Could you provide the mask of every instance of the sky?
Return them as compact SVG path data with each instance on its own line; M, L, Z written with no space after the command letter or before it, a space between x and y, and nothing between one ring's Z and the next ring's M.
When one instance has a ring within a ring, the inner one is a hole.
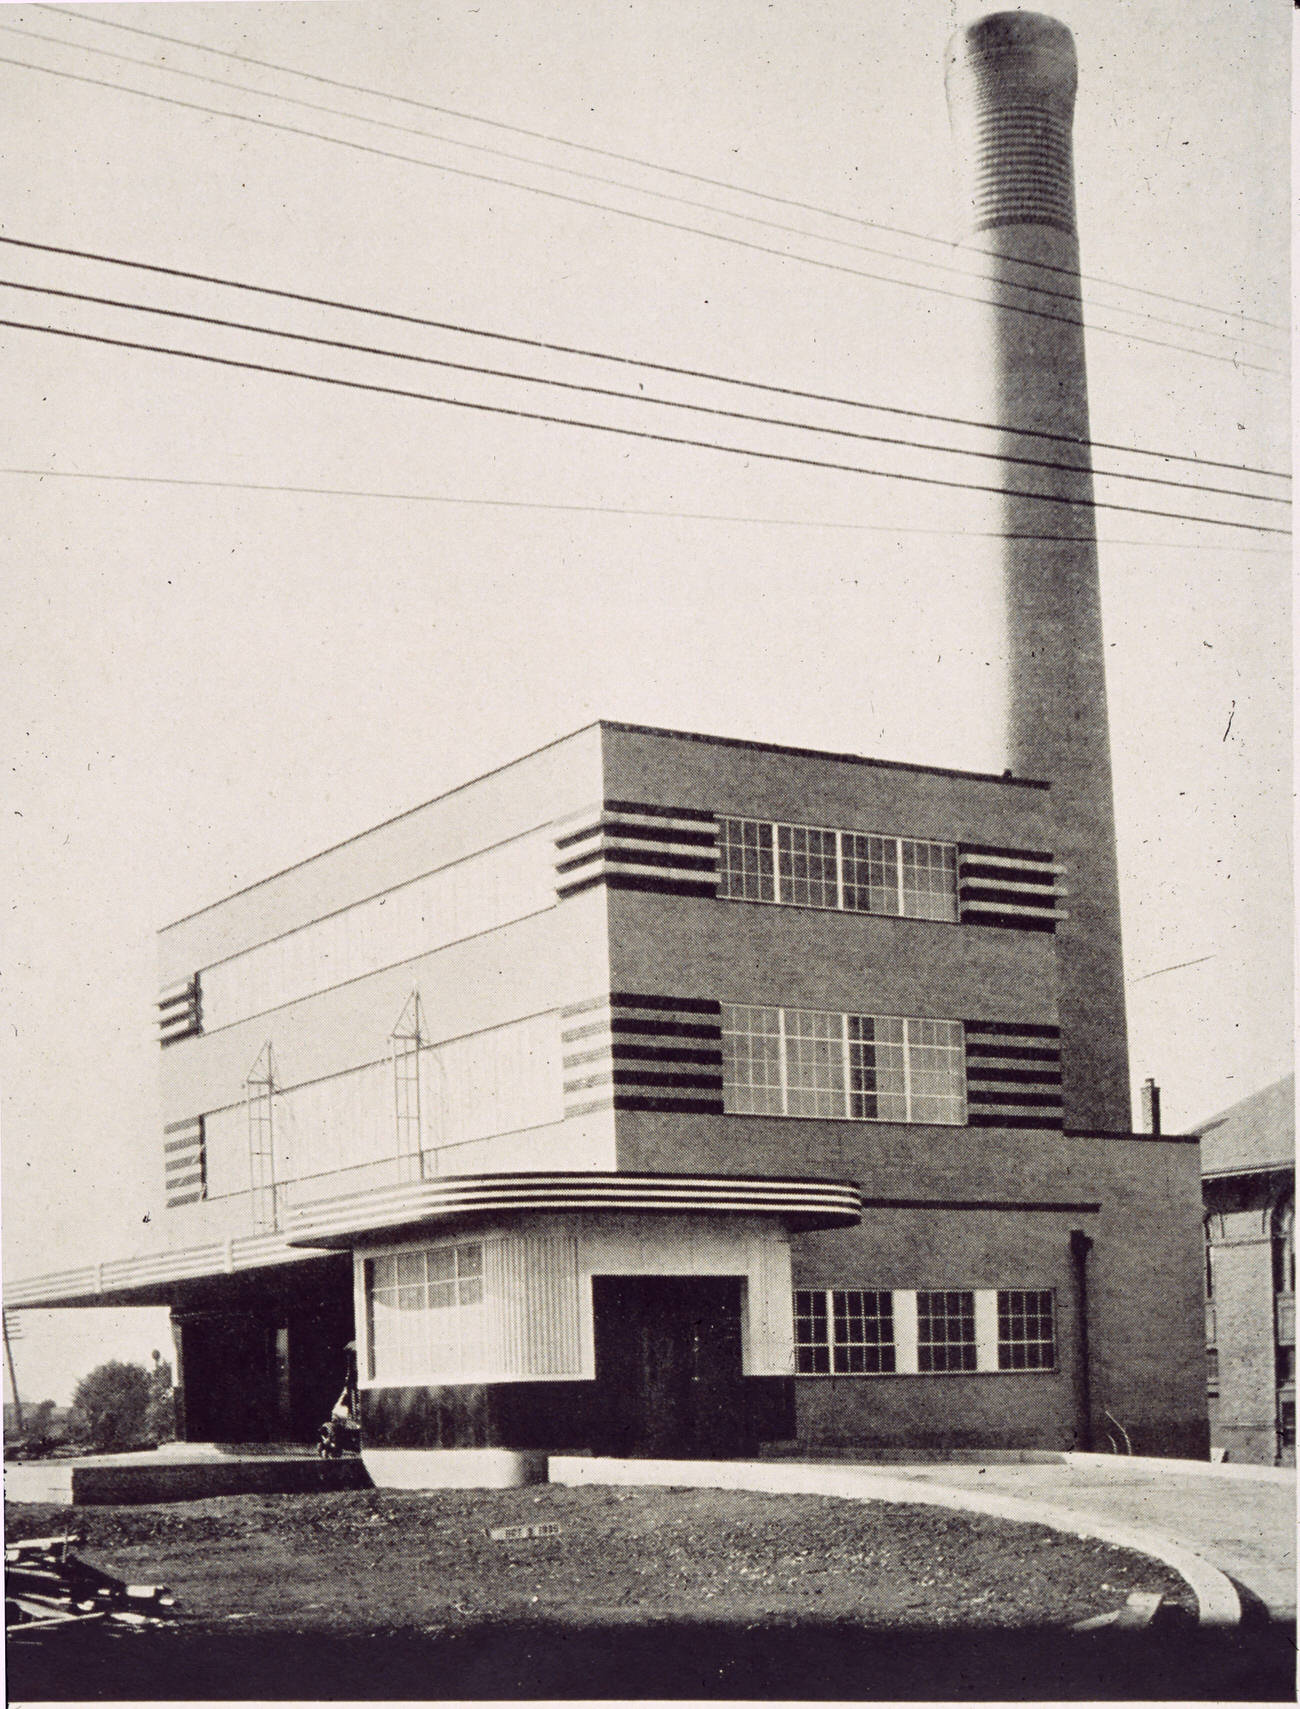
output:
M153 938L159 926L600 716L924 763L997 771L998 620L986 495L609 434L0 325L0 518L6 586L0 690L8 915L0 973L5 1275L23 1275L136 1250L154 1234L161 1197ZM0 6L0 237L137 261L528 339L947 417L978 417L941 72L950 30L986 9L943 0L556 2L378 4ZM1098 483L1103 501L1254 523L1246 529L1105 510L1098 512L1133 1072L1162 1084L1166 1128L1187 1128L1282 1074L1291 1062L1289 562L1284 505L1113 479ZM1058 0L1080 53L1076 161L1094 439L1233 467L1096 452L1098 466L1277 496L1289 488L1238 468L1288 469L1288 27L1283 9L1239 0ZM19 247L0 244L0 318L485 403L904 473L987 480L987 463L286 340L49 294L72 291L451 361L880 434L976 445L970 432ZM159 1314L36 1314L15 1351L21 1384L64 1399L75 1376L108 1352L146 1359L163 1334ZM225 59L138 30L245 56Z

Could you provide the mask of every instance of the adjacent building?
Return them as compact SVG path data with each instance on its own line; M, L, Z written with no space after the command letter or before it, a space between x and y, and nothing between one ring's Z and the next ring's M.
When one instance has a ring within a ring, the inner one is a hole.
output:
M1212 1444L1231 1460L1273 1464L1295 1464L1295 1262L1294 1239L1295 1083L1293 1074L1240 1101L1201 1127L1205 1253L1205 1298L1209 1409Z

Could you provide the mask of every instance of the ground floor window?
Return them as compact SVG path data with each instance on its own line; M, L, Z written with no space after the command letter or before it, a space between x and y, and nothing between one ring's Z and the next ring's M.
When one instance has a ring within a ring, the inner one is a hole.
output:
M895 1356L892 1295L888 1292L855 1289L797 1290L795 1294L795 1336L796 1370L799 1374L877 1374L895 1371Z
M1000 1369L1049 1369L1055 1366L1055 1346L1053 1296L1049 1290L1005 1290L998 1293L998 1360Z
M483 1335L483 1243L463 1242L386 1254L365 1261L370 1378L386 1381L454 1374L475 1369L481 1363Z
M975 1295L971 1290L919 1291L917 1298L918 1349L919 1369L923 1372L972 1371L976 1369Z
M794 1290L795 1373L801 1376L1026 1372L1051 1372L1057 1369L1054 1290L1040 1288L919 1290L821 1287Z

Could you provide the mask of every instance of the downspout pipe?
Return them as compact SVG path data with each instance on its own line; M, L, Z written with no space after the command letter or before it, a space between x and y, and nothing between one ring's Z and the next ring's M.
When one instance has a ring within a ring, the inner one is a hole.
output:
M1070 1250L1073 1270L1077 1335L1076 1379L1078 1411L1078 1439L1083 1452L1092 1452L1094 1447L1089 1322L1089 1302L1087 1260L1093 1245L1092 1238L1080 1229L1071 1229L1070 1234Z

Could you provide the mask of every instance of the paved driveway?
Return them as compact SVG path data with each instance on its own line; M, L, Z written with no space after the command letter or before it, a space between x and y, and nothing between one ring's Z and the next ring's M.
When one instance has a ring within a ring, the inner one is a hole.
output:
M955 1488L979 1488L1069 1508L1090 1517L1104 1517L1147 1526L1181 1542L1259 1597L1276 1619L1296 1616L1296 1487L1294 1473L1252 1477L1237 1467L1152 1469L1149 1463L1101 1457L1058 1464L961 1464L889 1465L890 1474Z

